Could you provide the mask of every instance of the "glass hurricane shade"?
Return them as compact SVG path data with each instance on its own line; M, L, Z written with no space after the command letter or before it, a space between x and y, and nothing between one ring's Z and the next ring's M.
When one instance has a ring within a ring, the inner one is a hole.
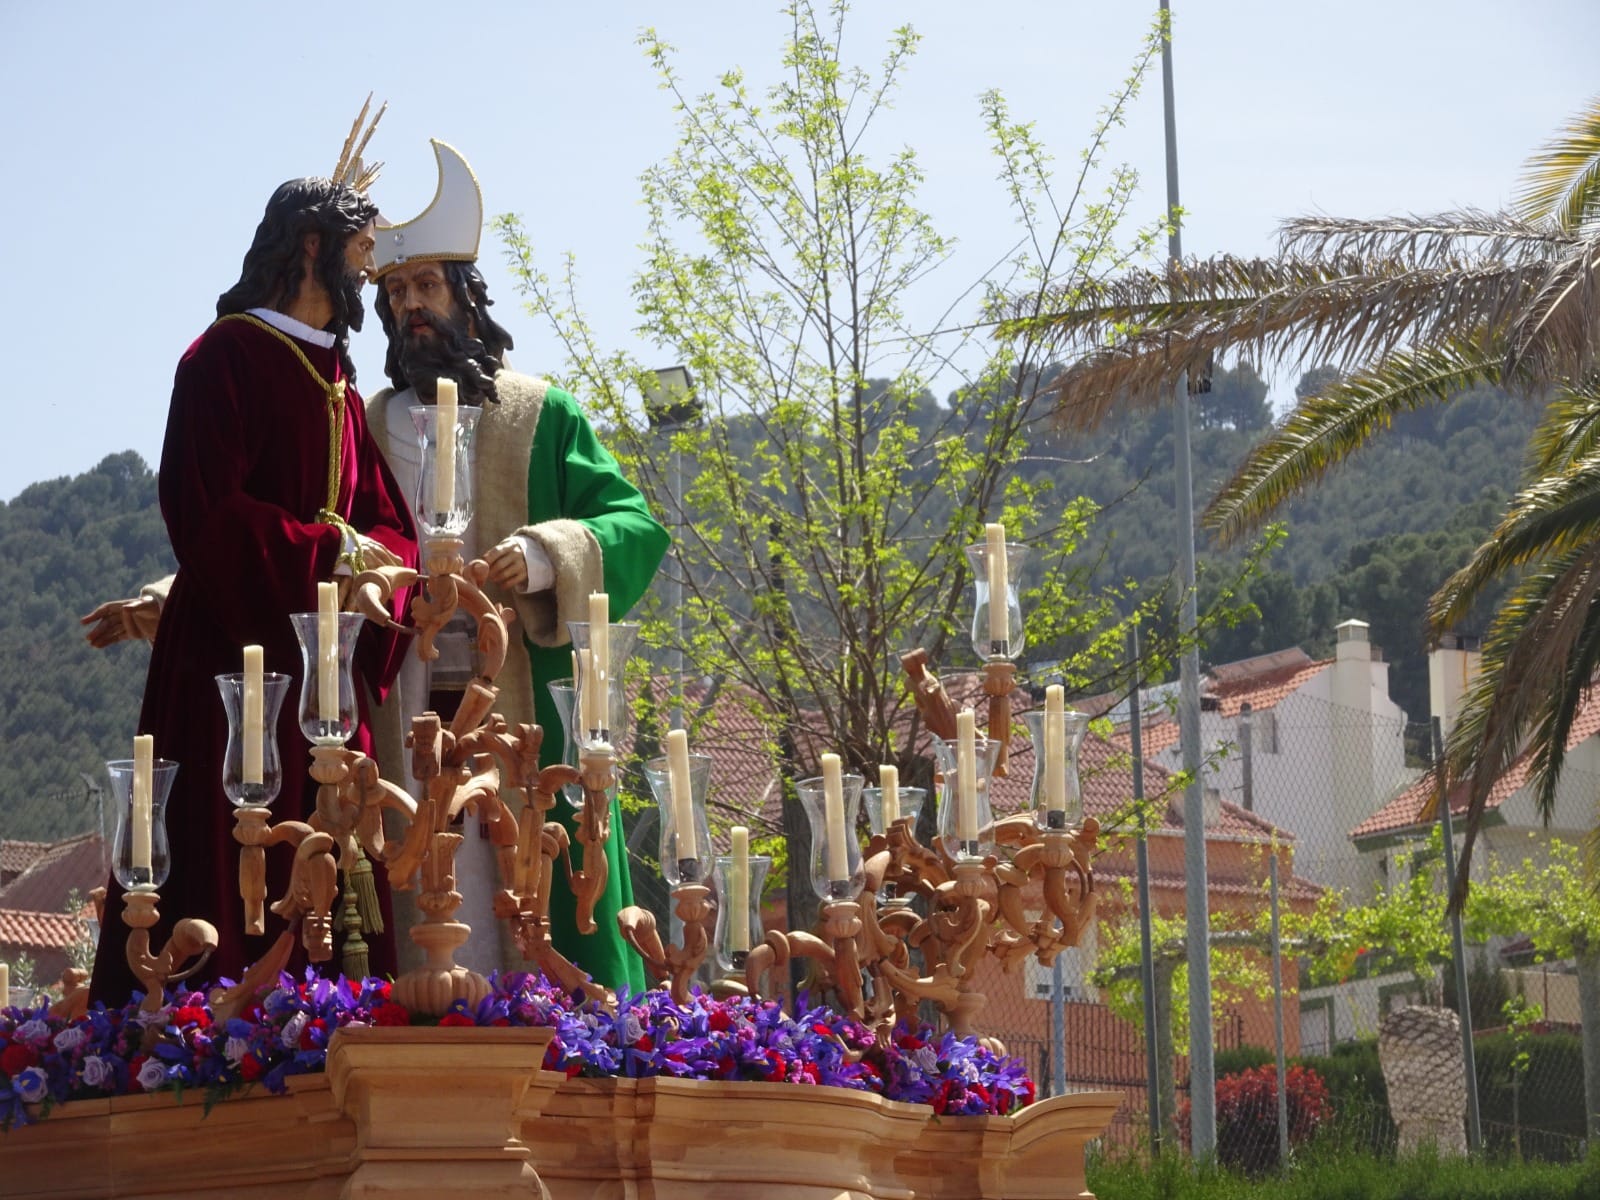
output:
M160 888L167 880L171 864L170 847L165 826L165 808L178 768L176 761L156 758L152 765L150 805L147 828L141 833L141 822L135 813L134 779L135 767L134 759L108 761L106 765L117 823L112 850L112 874L125 890L151 890Z
M215 675L227 718L228 730L222 773L223 791L236 807L268 806L276 799L282 785L282 767L277 735L278 720L283 702L288 693L293 677L279 673L263 674L263 688L261 744L261 779L257 782L245 782L245 739L243 727L244 675L240 673Z
M440 409L435 405L415 405L409 409L418 438L421 461L413 503L413 509L423 532L430 537L461 537L470 523L473 513L472 445L481 409L477 406L457 404L453 409L455 420L449 453L440 455ZM449 485L441 489L438 468L443 457L450 476Z
M345 744L358 728L358 710L352 670L353 653L364 619L361 614L340 612L337 616L337 715L329 721L321 717L320 682L321 641L319 627L320 613L291 613L291 619L301 648L302 670L298 715L301 730L312 745L332 746Z
M662 874L668 884L675 887L683 883L705 883L709 882L713 856L711 836L706 820L705 805L712 761L708 755L691 753L687 756L689 763L689 795L687 800L674 799L667 756L653 758L644 764L643 769L659 809L660 832L659 851ZM684 803L689 807L688 821L693 831L692 844L680 835L680 811Z
M823 901L843 900L854 901L865 887L865 871L859 843L855 830L865 781L860 774L843 774L841 778L842 808L842 840L844 851L844 872L842 878L834 878L829 869L831 842L828 828L824 779L820 776L796 782L797 793L811 826L811 841L809 863L810 880L815 894Z
M1007 576L1003 596L1005 615L1003 622L991 618L991 605L1002 603L1002 598L997 596L989 578L988 543L978 543L967 547L965 552L974 575L975 604L971 628L971 644L980 661L1015 660L1021 653L1026 643L1018 586L1030 549L1025 545L1007 542L1006 546ZM1003 637L995 636L1002 627L1006 630Z

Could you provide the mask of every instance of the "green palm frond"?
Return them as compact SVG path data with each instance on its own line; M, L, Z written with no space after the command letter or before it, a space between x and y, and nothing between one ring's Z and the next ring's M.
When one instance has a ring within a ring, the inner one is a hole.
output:
M1517 196L1518 205L1524 217L1531 221L1546 221L1561 230L1575 230L1593 222L1600 213L1600 96L1596 96L1549 142L1529 158Z
M1544 416L1530 438L1528 473L1532 475L1555 474L1566 470L1575 462L1600 451L1600 374L1588 376L1578 384L1559 388L1549 402Z
M1446 581L1430 603L1429 622L1437 632L1447 629L1467 613L1487 587L1509 573L1530 563L1546 561L1600 539L1600 453L1580 460L1559 474L1537 476L1516 495L1499 524L1466 564Z
M1473 843L1481 826L1488 796L1533 732L1544 756L1531 764L1537 796L1553 797L1567 730L1600 655L1600 603L1600 553L1592 545L1574 550L1522 578L1497 613L1485 641L1478 674L1447 749L1447 779L1452 789L1463 784L1468 790L1465 836L1452 903L1459 903L1464 894Z
M1374 433L1389 426L1396 415L1446 401L1473 385L1498 381L1500 360L1471 346L1448 346L1393 353L1375 369L1345 377L1316 397L1309 397L1264 441L1258 445L1206 509L1202 521L1225 542L1232 541L1261 520L1283 500L1318 479L1367 441Z

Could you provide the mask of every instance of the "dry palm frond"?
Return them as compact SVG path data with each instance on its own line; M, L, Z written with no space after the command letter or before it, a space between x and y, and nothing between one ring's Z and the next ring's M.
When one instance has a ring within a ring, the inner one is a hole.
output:
M370 92L359 112L341 149L337 163L330 177L334 182L343 184L358 192L365 192L377 178L382 168L382 163L365 164L362 157L375 129L386 111L387 103L382 103L376 114L367 122L372 96Z
M1179 375L1209 357L1237 349L1258 362L1325 363L1354 372L1410 346L1434 342L1494 346L1497 334L1525 310L1527 298L1547 281L1548 266L1509 267L1493 263L1470 269L1424 268L1364 263L1360 271L1331 272L1314 264L1216 261L1186 267L1182 280L1189 289L1182 301L1140 300L1139 289L1150 287L1153 276L1120 294L1109 292L1096 312L1060 314L1039 319L1055 323L1061 337L1074 344L1133 325L1114 346L1092 351L1062 372L1054 382L1062 421L1072 427L1094 427L1119 405L1153 406L1164 401Z
M1477 351L1469 345L1397 352L1369 370L1347 375L1315 397L1309 397L1251 453L1206 509L1202 521L1225 542L1235 540L1285 499L1325 474L1401 413L1444 402L1471 386L1499 381L1499 357Z
M1595 221L1600 215L1600 96L1597 96L1527 162L1517 200L1524 216L1532 221L1546 221L1561 230L1576 230Z
M1509 336L1508 368L1524 367L1541 378L1578 378L1587 373L1595 357L1595 325L1600 318L1595 271L1600 262L1600 240L1577 242L1573 250L1552 265L1536 294L1529 299L1525 313L1515 322Z
M1510 263L1535 262L1565 253L1576 239L1576 235L1508 213L1490 213L1471 209L1432 215L1394 216L1364 221L1320 216L1291 219L1280 226L1280 256L1327 261L1354 256L1369 261L1385 260L1416 265L1438 265L1489 260Z

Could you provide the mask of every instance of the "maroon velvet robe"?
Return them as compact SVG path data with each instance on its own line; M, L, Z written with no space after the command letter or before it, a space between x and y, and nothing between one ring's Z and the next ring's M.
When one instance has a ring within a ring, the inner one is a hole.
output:
M316 806L308 749L297 719L302 664L289 613L316 611L316 583L332 578L343 539L338 528L315 521L326 502L329 434L326 395L286 344L248 321L228 321L211 327L187 350L177 369L159 472L159 500L179 568L162 613L149 670L138 731L154 735L154 755L180 764L165 816L173 866L160 891L161 922L152 933L152 946L163 946L172 924L184 917L204 918L218 927L221 944L201 978L234 977L266 951L284 927L269 905L284 894L293 852L288 846L269 847L266 935L246 937L238 885L239 846L233 839L233 810L220 785L227 724L214 675L242 671L242 646L262 644L266 670L294 677L276 728L284 779L271 819L307 819ZM360 396L348 388L338 510L356 530L384 543L410 566L417 562L416 536L408 504L369 435ZM109 1004L125 1002L138 983L126 963L121 887L111 880L92 982L92 996ZM411 640L369 625L360 633L356 669L379 696L392 681ZM387 932L368 936L373 974L394 973L394 935L383 868L374 864ZM337 350L296 342L324 379L336 378ZM365 712L352 748L371 749ZM326 972L338 972L337 952Z

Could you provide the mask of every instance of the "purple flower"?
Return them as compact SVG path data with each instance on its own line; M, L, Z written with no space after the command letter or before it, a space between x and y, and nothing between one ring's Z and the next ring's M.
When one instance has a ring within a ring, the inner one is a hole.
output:
M146 1060L138 1072L137 1081L139 1087L146 1091L154 1091L163 1086L167 1078L167 1069L161 1061L152 1057Z
M85 1085L94 1088L105 1088L114 1081L115 1073L111 1064L105 1059L97 1055L89 1055L83 1061L82 1079Z
M74 1025L63 1029L54 1036L53 1043L58 1052L69 1053L85 1043L88 1039L88 1034L82 1026Z
M15 1040L34 1046L41 1046L50 1039L50 1029L46 1021L35 1018L26 1021L16 1026L13 1035Z
M20 1099L26 1103L34 1103L44 1098L48 1087L48 1080L45 1072L38 1067L27 1067L12 1079L12 1085Z

